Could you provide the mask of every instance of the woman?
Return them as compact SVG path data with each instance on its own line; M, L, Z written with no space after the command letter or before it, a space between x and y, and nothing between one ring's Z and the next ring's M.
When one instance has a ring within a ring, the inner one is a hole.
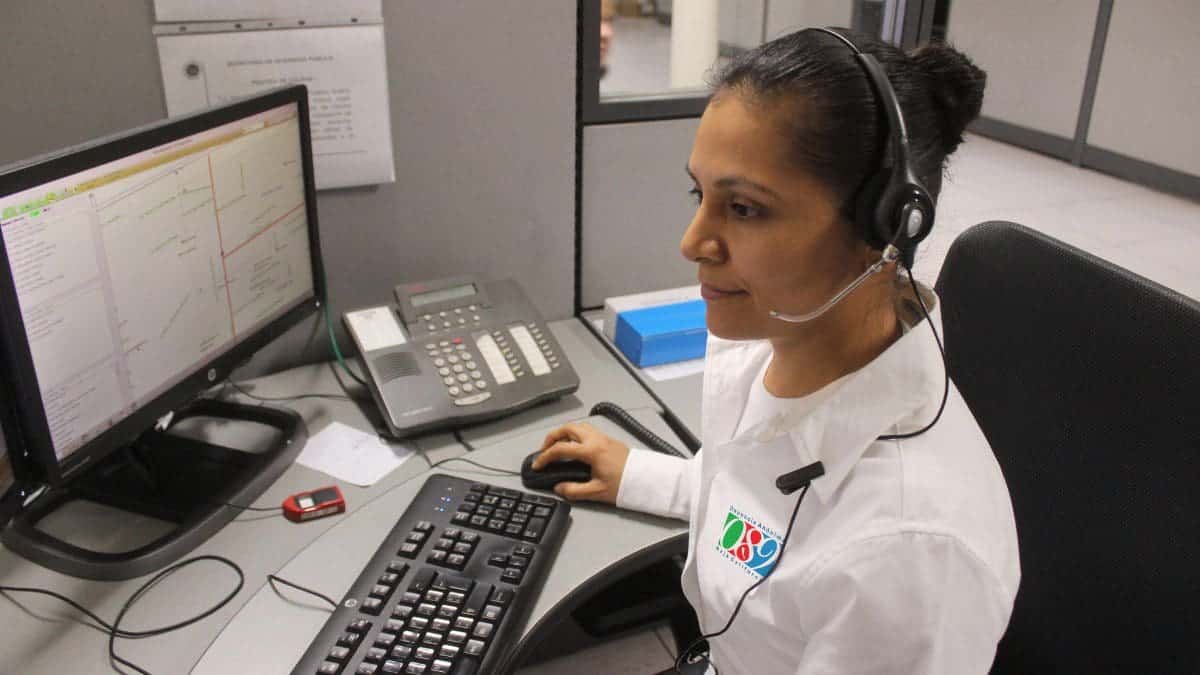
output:
M935 334L938 312L933 291L908 281L859 224L863 185L892 159L881 95L873 91L854 50L832 33L809 29L780 38L736 59L724 71L701 121L687 166L699 207L681 242L682 253L697 264L710 334L704 380L702 451L690 461L630 448L584 424L569 424L549 434L533 467L564 459L581 459L593 467L590 483L559 483L557 494L690 520L690 550L681 583L704 632L718 632L746 596L729 630L710 640L710 661L724 673L986 673L1008 620L1019 579L1016 533L1006 485L985 438L949 379ZM985 75L963 55L945 46L927 46L909 56L877 40L850 34L853 44L882 64L904 114L913 170L935 199L945 161L980 108ZM776 478L819 461L825 472L800 494L784 495L775 485ZM811 321L789 322L778 317L814 312L880 261L882 269ZM900 257L911 262L912 245Z

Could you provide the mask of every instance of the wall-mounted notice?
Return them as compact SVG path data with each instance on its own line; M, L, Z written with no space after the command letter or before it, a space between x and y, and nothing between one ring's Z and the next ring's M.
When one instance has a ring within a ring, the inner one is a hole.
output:
M169 116L176 116L275 87L301 83L309 88L311 130L317 187L322 189L392 182L394 177L383 24L377 0L348 2L354 9L374 3L376 16L336 18L329 13L338 3L326 2L319 20L284 19L263 11L241 11L227 16L222 13L234 11L225 0L208 0L197 5L213 12L203 24L160 24L155 30ZM182 16L178 2L158 0L158 16ZM247 23L217 23L246 16L257 19Z

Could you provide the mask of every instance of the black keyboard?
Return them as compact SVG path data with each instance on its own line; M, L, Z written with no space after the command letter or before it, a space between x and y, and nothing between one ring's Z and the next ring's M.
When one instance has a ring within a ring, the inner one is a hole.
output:
M430 476L291 673L295 675L467 675L496 672L511 655L523 621L565 535L570 505L558 499L437 474Z

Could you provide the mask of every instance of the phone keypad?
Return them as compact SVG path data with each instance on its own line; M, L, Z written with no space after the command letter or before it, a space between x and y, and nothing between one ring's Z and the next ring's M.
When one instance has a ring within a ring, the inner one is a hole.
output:
M467 406L479 404L491 397L488 383L479 367L475 356L462 338L456 337L444 340L426 342L424 346L427 355L436 368L450 398L459 406Z

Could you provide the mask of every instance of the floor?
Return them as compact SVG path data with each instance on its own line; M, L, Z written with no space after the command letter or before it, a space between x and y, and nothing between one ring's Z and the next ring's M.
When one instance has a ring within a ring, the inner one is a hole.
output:
M1195 262L1200 250L1200 203L1166 194L980 136L970 135L951 160L939 204L935 229L918 254L915 266L916 277L931 284L936 279L950 242L969 226L991 219L1005 219L1029 226L1122 266L1200 301L1200 269ZM617 673L652 674L669 666L673 658L671 633L665 626L655 626L641 632L517 671L519 675L584 675Z

